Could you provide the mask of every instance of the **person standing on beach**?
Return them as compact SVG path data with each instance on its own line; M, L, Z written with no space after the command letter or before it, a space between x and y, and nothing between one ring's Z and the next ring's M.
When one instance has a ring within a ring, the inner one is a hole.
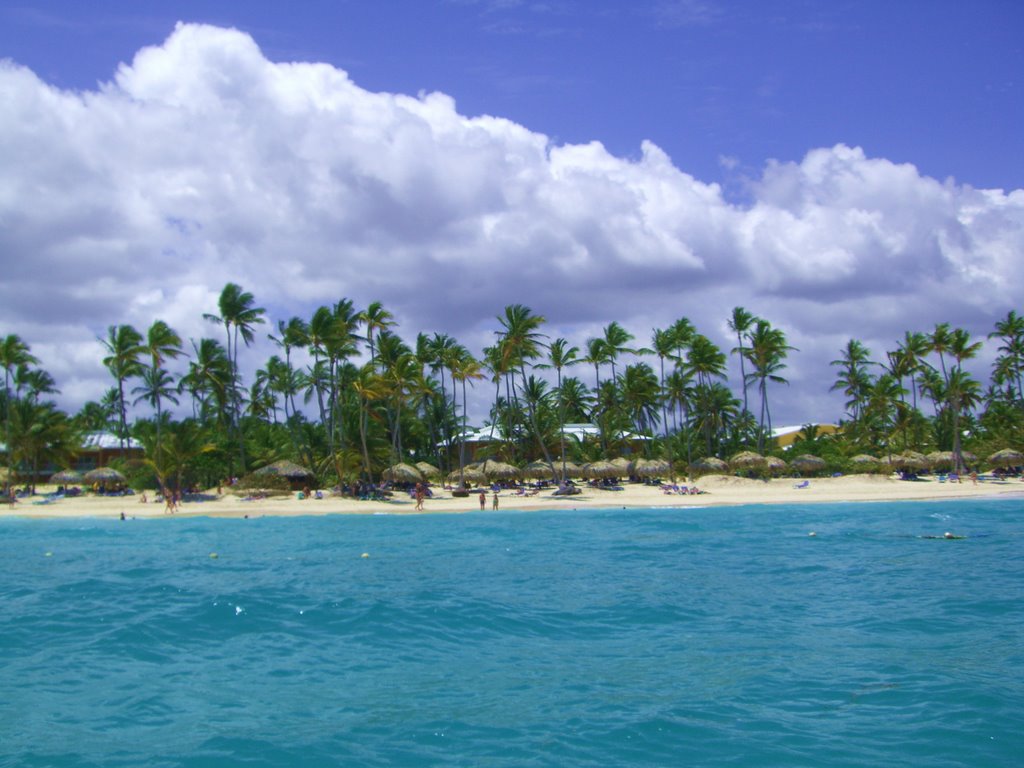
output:
M425 497L425 492L422 483L417 483L415 487L415 498L416 504L415 509L418 511L422 511Z
M497 490L494 490L492 498L492 509L496 511L499 509L499 499Z
M485 511L486 497L486 490L481 489L479 496L479 506L481 511Z

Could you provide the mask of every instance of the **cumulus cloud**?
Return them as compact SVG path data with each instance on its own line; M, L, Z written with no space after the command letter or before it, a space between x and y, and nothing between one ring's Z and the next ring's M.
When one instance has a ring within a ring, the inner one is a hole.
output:
M400 332L448 332L468 343L493 337L494 318L506 304L523 302L550 319L551 332L581 341L614 318L642 338L684 314L721 344L731 346L724 319L739 304L785 328L800 349L789 368L804 403L820 396L820 413L805 413L795 399L779 411L790 419L835 418L839 411L827 394L828 361L851 334L890 347L903 332L948 319L982 334L1024 294L1019 258L1024 242L1024 191L983 190L921 176L913 166L870 157L857 147L814 148L798 161L769 161L743 206L727 202L718 186L699 181L678 168L659 147L645 142L637 158L614 157L598 142L564 146L502 117L462 115L451 98L438 92L413 95L366 92L339 69L319 63L271 63L250 36L233 30L181 23L163 44L144 49L95 91L61 91L12 61L0 64L0 259L0 329L24 336L63 387L69 408L100 394L107 384L96 339L110 324L128 322L142 328L162 317L188 338L218 333L203 320L226 281L240 282L275 319L308 314L318 305L349 297L359 306L381 299L401 321Z

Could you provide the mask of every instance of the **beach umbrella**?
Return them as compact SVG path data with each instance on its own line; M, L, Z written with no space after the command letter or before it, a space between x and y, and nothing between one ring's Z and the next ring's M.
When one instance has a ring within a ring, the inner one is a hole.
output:
M543 461L538 460L530 463L525 466L522 471L523 476L536 479L547 478L552 478L552 471L550 465ZM560 471L560 464L556 461L556 472Z
M68 485L69 484L81 484L84 478L80 472L70 469L65 469L54 474L50 478L51 483Z
M620 474L620 470L613 464L607 461L597 461L583 465L583 472L585 477L596 478L603 478L614 477Z
M729 465L723 460L716 457L705 457L693 463L689 467L691 474L697 475L712 474L721 474L729 471Z
M564 466L565 472L565 478L580 478L584 477L583 465L578 464L570 461L566 461ZM556 472L561 476L563 467L562 462L555 462Z
M627 477L632 474L634 466L634 462L623 457L618 457L608 462L616 468L619 474Z
M865 454L859 454L854 456L849 460L852 465L859 467L877 466L880 462L878 458Z
M771 474L776 475L783 473L787 468L787 464L783 459L773 456L767 456L765 459L767 469Z
M952 469L956 463L955 455L950 451L936 451L928 454L926 458L933 469Z
M465 483L469 485L478 484L484 482L486 478L482 472L476 467L479 465L468 465L463 469L461 479L464 479ZM459 470L455 470L446 477L449 484L455 484L460 482L460 474Z
M1004 449L991 454L988 458L988 462L994 466L1001 467L1006 467L1019 466L1024 464L1024 454L1018 451L1011 449Z
M423 474L419 468L406 463L397 463L386 468L382 474L383 478L391 482L404 483L415 483L424 480Z
M91 484L96 483L126 483L126 477L118 471L109 467L102 467L90 471L85 474L82 479L87 483Z
M733 456L729 461L729 465L734 469L760 469L767 466L767 462L764 456L752 451L744 451Z
M275 476L282 477L294 482L315 479L315 474L311 471L293 462L286 460L279 460L254 471L253 474L260 477L271 476Z
M668 461L657 459L644 459L642 458L635 463L634 472L638 477L655 477L669 473L671 468Z
M521 476L521 471L516 467L508 463L492 460L486 460L479 469L486 478L505 480L516 478Z
M974 454L970 452L966 451L962 451L961 456L964 463L970 465L976 465L978 461L978 457Z
M823 471L827 465L825 461L819 457L807 454L794 458L791 462L791 466L802 474L811 474Z
M426 478L437 477L441 477L441 472L438 468L426 461L420 461L414 465L422 474Z
M927 457L920 453L912 451L907 451L892 458L892 465L901 469L924 469L928 467L929 463Z

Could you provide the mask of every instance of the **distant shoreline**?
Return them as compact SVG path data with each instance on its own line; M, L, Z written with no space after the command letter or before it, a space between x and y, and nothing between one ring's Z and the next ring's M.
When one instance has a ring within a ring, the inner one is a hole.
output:
M594 489L581 485L582 493L567 497L553 497L550 489L528 497L506 490L499 493L499 511L532 511L593 508L724 507L741 505L946 500L1024 497L1024 482L1017 480L941 483L935 478L910 482L890 476L862 475L810 479L806 487L797 487L801 480L776 478L766 481L717 475L701 478L695 485L705 492L698 495L667 494L656 486L629 484L616 491ZM39 504L43 496L19 501L14 507L0 506L0 518L72 519L77 518L142 518L149 519L202 517L249 518L273 516L284 517L337 514L491 514L494 497L488 489L483 511L479 503L479 489L464 498L453 498L449 492L434 489L436 496L426 500L424 511L416 511L414 500L401 493L386 501L367 501L327 495L322 499L296 499L296 495L247 501L229 492L219 497L212 489L213 500L184 503L174 515L166 514L163 502L140 503L141 496L109 497L83 496Z

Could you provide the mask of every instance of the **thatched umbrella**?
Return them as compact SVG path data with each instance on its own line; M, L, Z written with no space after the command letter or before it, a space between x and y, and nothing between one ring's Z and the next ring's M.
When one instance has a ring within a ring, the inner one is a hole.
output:
M691 464L689 468L691 474L695 475L714 474L721 474L729 471L729 465L724 461L716 457L705 457Z
M254 471L253 474L257 476L276 476L285 478L293 482L297 482L315 479L315 474L311 471L293 462L286 460L280 460Z
M634 462L623 457L618 457L608 462L615 467L620 475L628 477L632 474L634 467Z
M1009 467L1024 465L1024 454L1018 451L1011 449L1004 449L991 454L988 458L988 463L997 467Z
M460 480L464 480L466 484L470 485L483 483L486 479L485 475L477 467L477 465L467 465L463 470L460 477L460 470L455 470L446 477L449 484L458 484Z
M90 471L85 474L82 479L87 483L91 484L96 483L126 483L126 477L118 471L109 467L102 467Z
M597 461L583 465L584 476L594 478L600 478L615 477L621 472L615 465L607 461Z
M819 457L808 454L795 457L791 462L791 466L802 474L812 474L823 471L827 465L826 461Z
M582 466L573 462L567 461L564 466L565 472L565 478L580 478L584 477L584 472ZM556 471L560 477L562 474L563 467L561 462L556 462Z
M67 485L76 484L81 484L84 478L80 472L70 469L66 469L57 472L50 477L50 483Z
M875 457L865 454L859 454L852 457L849 461L852 466L859 468L877 467L881 462Z
M974 454L970 452L966 451L961 451L961 457L964 463L968 465L976 465L978 462L978 457Z
M418 467L405 463L397 463L386 468L382 474L383 478L388 481L398 483L415 483L420 482L424 479L423 474Z
M782 473L787 469L788 465L783 459L773 456L765 457L766 466L769 472L774 475L778 475Z
M955 467L956 463L956 458L952 451L936 451L928 454L926 458L933 469L951 469Z
M546 462L538 460L528 464L521 470L524 477L536 479L550 479L552 476L551 466ZM555 462L556 472L559 470L560 464Z
M901 469L926 469L929 465L928 459L923 454L912 451L907 451L899 455L891 457L893 465Z
M767 466L767 462L764 456L752 451L744 451L733 456L729 461L729 466L735 469L761 469Z
M437 477L441 477L441 471L436 467L428 462L422 461L416 463L414 466L420 471L425 478Z
M642 458L635 463L634 472L638 477L655 477L666 474L672 470L668 461L657 459L644 459Z
M492 460L485 460L479 470L489 479L506 480L520 477L522 473L518 468L508 463Z

